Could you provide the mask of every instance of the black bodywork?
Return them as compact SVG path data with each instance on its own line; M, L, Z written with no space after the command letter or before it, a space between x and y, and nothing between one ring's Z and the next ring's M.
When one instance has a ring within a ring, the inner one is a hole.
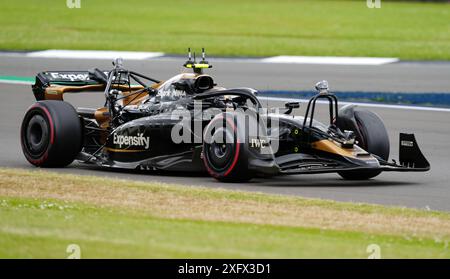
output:
M189 59L185 66L194 69L194 73L185 73L163 82L123 68L120 61L116 60L114 69L107 71L100 70L60 72L43 72L37 75L33 91L37 100L48 100L54 92L55 99L62 99L62 93L91 90L105 92L105 103L103 108L95 109L78 108L77 111L83 126L83 139L82 149L76 159L85 163L108 167L131 169L205 172L205 166L203 158L203 132L212 119L221 114L233 113L236 109L250 110L256 113L258 120L266 124L265 134L256 139L248 138L244 140L249 149L253 149L247 162L250 170L262 175L322 173L371 170L390 171L428 171L430 166L418 147L415 137L411 134L400 134L399 162L390 162L361 148L356 139L361 137L353 106L349 106L339 109L337 98L326 90L319 90L318 94L309 101L305 117L291 115L293 109L299 106L297 102L288 103L279 113L270 113L262 107L258 99L256 90L248 88L225 89L217 86L211 76L203 74L202 69L211 66L205 61L198 63ZM172 135L174 126L180 125L181 118L176 116L178 111L191 113L191 122L181 124L190 129L190 142L174 142ZM326 125L314 120L315 107L318 100L323 100L329 103L330 122ZM261 144L268 141L278 141L278 150L261 155ZM194 115L198 110L198 102L201 101L201 115ZM278 123L276 129L270 124L276 122ZM215 113L202 113L212 109Z

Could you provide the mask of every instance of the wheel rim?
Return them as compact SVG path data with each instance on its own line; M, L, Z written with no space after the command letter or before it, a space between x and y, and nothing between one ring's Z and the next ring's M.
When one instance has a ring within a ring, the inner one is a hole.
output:
M214 144L212 147L212 148L214 151L215 156L219 158L223 158L228 153L228 149L226 144Z
M48 124L46 120L43 116L39 114L34 114L36 115L31 116L25 131L25 135L24 139L27 150L31 155L35 156L39 156L43 154L47 148L49 143L49 128Z
M234 137L233 133L226 129L220 128L216 129L212 137L212 143L208 146L207 151L207 156L212 166L215 170L220 171L226 169L230 164L234 156L235 148L234 141Z

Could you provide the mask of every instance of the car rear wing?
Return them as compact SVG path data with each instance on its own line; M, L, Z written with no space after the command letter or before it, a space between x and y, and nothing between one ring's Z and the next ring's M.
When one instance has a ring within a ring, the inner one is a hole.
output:
M36 77L35 84L31 86L33 93L37 101L42 100L63 100L63 93L94 92L103 92L105 89L109 72L97 69L93 69L88 71L47 71L39 73ZM127 79L122 79L119 86L115 86L116 89L127 91L139 90L143 87L139 85L134 85L130 86Z
M32 85L32 89L35 96L36 100L56 99L60 99L61 95L67 90L66 87L70 88L72 92L78 92L90 90L97 91L95 90L101 91L105 83L90 76L89 71L46 71L38 74L34 85Z

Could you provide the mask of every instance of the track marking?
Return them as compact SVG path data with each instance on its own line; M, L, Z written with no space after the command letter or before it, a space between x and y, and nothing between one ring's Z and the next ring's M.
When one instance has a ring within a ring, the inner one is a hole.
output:
M364 107L371 107L380 108L395 109L414 110L425 111L448 112L450 112L450 108L427 107L419 106L396 105L384 104L357 102L353 102L339 101L339 104L343 105L352 104L358 105ZM281 101L285 102L290 101L288 102L297 101L303 103L308 103L309 100L301 99L289 98L267 97L258 97L263 103L265 100L274 101ZM318 100L317 103L322 104L328 104L328 101Z
M123 51L109 51L87 50L46 50L42 51L30 52L25 54L26 57L52 58L80 59L104 59L111 60L120 57L126 60L141 60L163 56L165 54L161 52L145 52Z
M380 65L397 62L400 60L397 58L385 58L363 57L342 57L320 56L275 56L261 59L260 61L264 63L274 63L297 64L323 64L346 65Z
M128 51L98 50L70 50L50 49L50 50L23 52L5 52L0 51L0 56L25 57L52 58L81 59L107 59L111 60L118 57L128 60L163 59L171 60L175 59L178 60L182 56L175 56L167 55L162 52L150 52ZM216 57L211 57L214 61L229 62L271 63L292 64L318 64L341 65L380 65L398 62L399 58L365 57L345 57L323 56L296 56L280 55L282 56L264 57Z
M340 101L372 103L411 106L419 106L449 108L450 106L450 92L445 93L443 92L412 93L402 92L382 92L360 91L333 91L333 95L334 93ZM285 98L304 99L308 99L317 94L317 91L307 90L297 91L299 90L263 90L258 92L258 96L265 97Z
M35 79L33 78L26 77L8 76L0 76L0 83L9 84L27 85L31 85L34 84Z
M22 81L6 80L0 80L0 83L4 84L8 84L25 85L31 85L34 83L32 82L26 81Z

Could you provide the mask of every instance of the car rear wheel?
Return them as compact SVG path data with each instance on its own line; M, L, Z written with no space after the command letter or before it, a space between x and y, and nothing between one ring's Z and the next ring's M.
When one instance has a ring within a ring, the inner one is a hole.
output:
M71 164L80 151L82 146L82 127L80 119L74 108L68 103L61 101L47 101L38 101L28 109L22 122L21 129L21 143L23 152L27 160L32 164L39 167L63 167Z
M346 127L342 124L338 127L342 130L353 130L357 129L359 131L355 131L357 141L359 146L370 153L378 156L382 159L387 161L389 157L390 147L389 137L384 124L378 115L370 111L359 108L354 108L354 117L356 121L357 127ZM380 174L381 170L366 170L362 171L354 171L338 172L344 179L353 180L364 180L372 178ZM346 122L344 121L338 121L338 124Z

